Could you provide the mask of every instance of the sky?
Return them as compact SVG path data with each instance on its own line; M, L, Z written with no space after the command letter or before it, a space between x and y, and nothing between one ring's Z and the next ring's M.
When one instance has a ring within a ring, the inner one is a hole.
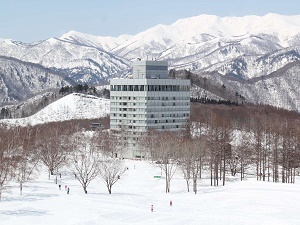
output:
M159 24L169 25L180 19L186 18L203 14L217 15L221 17L228 16L234 16L257 15L262 16L268 13L275 13L285 15L295 15L299 14L299 0L192 0L84 0L0 0L0 38L7 39L11 39L24 42L30 42L42 40L52 37L59 37L63 34L71 30L99 36L111 36L116 37L123 34L129 34L134 35Z

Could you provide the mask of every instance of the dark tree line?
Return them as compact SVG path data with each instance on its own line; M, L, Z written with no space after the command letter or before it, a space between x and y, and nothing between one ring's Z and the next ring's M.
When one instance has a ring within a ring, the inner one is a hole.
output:
M94 86L90 86L87 84L81 85L83 84L79 84L75 86L66 86L62 87L59 91L59 94L64 95L72 93L81 93L93 95L100 97L106 98L109 99L110 97L110 92L109 90L105 88L98 90Z
M83 84L79 84L75 86L65 86L61 87L60 91L59 89L59 94L64 94L62 95L73 93L83 93L96 94L97 92L96 88L94 86L90 86L86 84L82 85Z
M237 106L240 105L236 102L228 100L223 100L219 99L219 100L212 99L205 97L191 97L190 100L192 102L197 102L205 104L215 104L213 105L218 104L229 105L233 105Z

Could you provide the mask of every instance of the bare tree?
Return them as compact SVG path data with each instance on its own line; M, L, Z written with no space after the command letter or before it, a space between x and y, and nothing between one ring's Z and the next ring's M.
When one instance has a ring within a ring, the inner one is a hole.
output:
M37 167L39 162L39 158L37 154L35 152L34 146L35 142L34 137L35 139L34 131L32 128L26 127L21 130L19 137L18 136L19 146L18 151L19 161L16 168L16 180L19 182L20 186L20 193L22 196L23 185L24 183L29 181L35 178L37 174Z
M138 139L137 144L139 147L140 151L143 151L143 154L151 159L152 162L156 160L158 160L157 157L155 149L155 145L157 136L157 132L158 131L150 129L152 130L147 130L147 132L141 135ZM142 153L139 154L142 155Z
M156 140L154 148L156 150L154 154L155 154L159 162L157 165L160 167L163 172L165 176L166 186L166 193L170 193L170 187L171 181L175 172L177 168L178 162L178 153L180 145L180 141L181 141L177 135L173 132L162 132L158 131Z
M109 194L113 193L112 192L112 187L118 180L121 176L126 170L124 163L124 161L120 160L121 159L107 157L103 157L101 161L100 162L99 173L102 180L105 184L108 190Z
M57 182L57 177L58 171L62 166L66 164L69 149L67 145L65 145L68 136L68 132L65 127L58 124L50 124L46 126L48 127L43 127L38 130L37 139L37 144L38 152L41 162L48 168L49 174L49 180L51 175L56 174L56 184Z
M250 141L253 139L251 131L249 127L242 130L240 131L239 136L239 141L237 145L238 146L233 147L232 150L231 158L229 159L229 163L232 175L234 176L237 171L239 165L240 177L241 181L244 179L245 175L245 171L247 167L253 163L252 156L253 156L252 147L253 143Z
M17 140L19 129L20 128L12 128L8 129L4 127L0 126L0 202L1 200L2 193L6 184L14 177L15 173L15 169L18 163L18 158L16 152L16 150L18 146Z
M190 139L187 141L183 142L183 143L180 148L182 153L181 154L179 161L184 175L184 178L186 181L188 192L189 190L190 181L192 180L193 184L193 191L196 195L197 193L197 187L199 176L201 170L203 154L204 144L200 137L194 139Z
M72 150L71 154L70 161L71 170L77 180L79 181L83 188L85 194L87 194L87 188L91 181L97 177L99 173L99 153L96 145L92 142L92 138L89 134L81 133L77 133L70 138Z
M105 130L106 131L99 132L95 132L92 138L91 142L101 151L102 155L106 155L105 156L114 158L115 156L117 146L115 140L116 136L111 134L109 131Z
M190 185L192 174L192 166L193 160L191 152L190 142L188 139L181 144L180 153L180 160L179 158L180 163L180 167L183 173L184 178L186 182L187 188L188 193L190 189Z
M107 143L106 147L106 151L111 151L112 157L115 158L119 157L120 158L124 155L122 154L128 150L125 149L128 149L128 143L129 141L128 136L128 132L126 129L125 125L119 125L121 126L117 129L119 130L110 130L109 135L109 140L105 142Z
M204 137L199 137L197 138L192 140L191 146L192 150L192 172L193 186L193 190L196 195L197 193L197 188L198 178L202 178L201 177L202 162L205 155L206 142L205 141Z

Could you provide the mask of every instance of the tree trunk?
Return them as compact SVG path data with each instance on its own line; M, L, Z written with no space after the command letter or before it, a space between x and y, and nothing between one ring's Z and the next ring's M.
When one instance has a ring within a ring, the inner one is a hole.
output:
M216 160L215 165L215 186L218 186L218 182L220 181L218 181L219 177L218 170L219 172L218 168L219 164L218 160Z
M270 180L270 169L269 158L267 161L267 171L268 179L268 183Z
M199 170L200 168L199 172L200 176L199 177L201 180L202 172L202 157L200 157L200 166Z
M241 166L240 172L240 177L242 182L243 178L243 161L241 158L241 165L240 168Z
M285 183L285 178L284 165L282 168L282 183Z
M20 195L22 195L22 191L23 187L22 180L20 183Z
M83 186L84 193L87 194L87 187L85 183Z
M212 165L212 161L210 161L210 174L211 186L213 186L212 180L213 178L213 174Z
M193 190L196 195L197 193L197 178L196 176L193 180Z
M186 180L187 188L187 189L189 193L189 182L190 181Z
M224 155L223 168L223 186L225 186L225 170L226 163L225 159L226 161L225 156L225 149L224 151Z
M296 170L296 168L294 168L293 179L293 183L295 183Z
M169 191L169 187L168 178L167 166L165 166L165 174L166 188L166 193L170 192Z
M56 172L55 184L59 183L58 182L58 169Z
M220 158L220 165L219 172L219 176L220 182L222 179L222 168L223 170L222 165L222 161Z

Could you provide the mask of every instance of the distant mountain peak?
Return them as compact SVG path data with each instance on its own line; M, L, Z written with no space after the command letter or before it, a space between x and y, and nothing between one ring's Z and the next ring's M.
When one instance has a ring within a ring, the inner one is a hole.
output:
M108 81L112 77L125 77L131 69L131 60L138 58L146 59L169 60L170 69L180 70L184 69L199 74L223 74L224 79L233 79L246 82L253 79L259 80L263 78L270 77L269 81L276 78L268 76L300 59L298 51L300 44L300 15L289 16L270 13L263 16L250 15L238 17L229 16L223 17L205 14L179 20L169 25L159 24L135 35L121 35L117 37L106 37L87 34L72 30L58 38L51 38L45 41L28 44L21 43L10 40L0 40L0 55L17 58L23 61L37 63L66 75L71 79L81 83L95 84ZM277 95L283 93L293 99L288 103L279 97L267 103L280 105L286 108L295 108L299 109L300 105L293 107L292 103L296 97L298 90L292 85L296 82L290 80L290 73L298 73L299 67L294 66L290 71L280 78L280 82L286 82L287 86L283 89L283 85L274 84L266 89L262 88L265 82L257 82L247 89L247 96L254 101L264 102L268 97L263 95ZM11 76L9 68L4 76ZM272 87L276 87L276 94ZM217 79L212 75L211 79ZM239 88L237 84L234 88ZM244 86L240 88L246 90ZM262 96L260 100L257 96Z

